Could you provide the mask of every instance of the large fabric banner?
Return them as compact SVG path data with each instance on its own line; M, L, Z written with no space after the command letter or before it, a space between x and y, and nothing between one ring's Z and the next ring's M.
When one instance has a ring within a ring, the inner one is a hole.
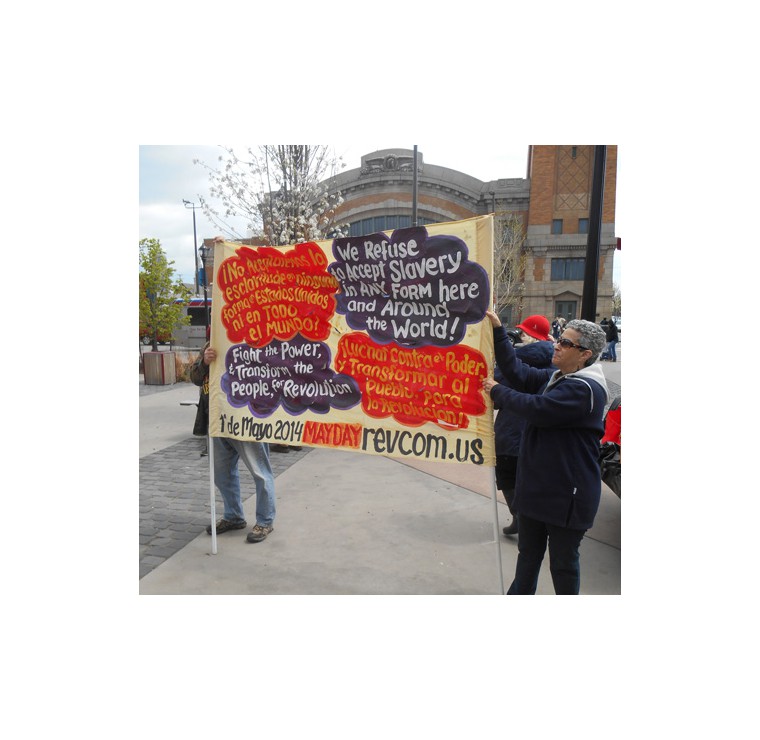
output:
M283 247L248 247L222 241L215 245L211 343L219 355L210 376L210 435L253 441L327 447L409 459L413 458L494 466L493 406L480 385L493 366L492 328L484 313L491 304L493 224L491 215L466 220Z

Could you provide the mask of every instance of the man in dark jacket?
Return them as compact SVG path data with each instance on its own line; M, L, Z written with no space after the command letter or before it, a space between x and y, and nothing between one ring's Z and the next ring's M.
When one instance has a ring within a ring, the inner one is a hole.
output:
M592 527L601 496L601 474L598 460L600 439L604 431L603 421L608 392L603 372L596 361L605 345L604 331L597 324L581 320L568 321L555 347L552 363L557 370L533 368L518 360L497 315L489 310L488 315L494 329L494 348L498 367L509 385L500 384L490 377L482 384L493 400L526 420L520 446L514 503L519 519L518 554L515 575L508 594L535 594L541 565L548 542L552 580L556 594L578 594L580 587L579 547L585 532Z
M208 435L209 397L208 376L203 367L203 354L205 350L209 345L207 341L205 346L201 349L199 356L190 368L191 379L198 378L200 379L201 386L199 390L199 397L193 431L193 435L202 437L204 441L204 445L200 455L205 457L208 453L207 445Z
M494 405L498 412L494 424L496 460L495 474L497 486L504 496L512 517L511 523L502 529L505 536L518 534L518 518L513 506L515 491L517 464L520 441L525 423L523 419L515 414L507 408L502 408L494 398ZM555 346L548 336L549 322L545 317L537 315L528 318L516 327L520 332L520 342L515 348L515 353L520 360L533 367L550 368ZM497 366L494 371L495 380L499 383L505 382Z

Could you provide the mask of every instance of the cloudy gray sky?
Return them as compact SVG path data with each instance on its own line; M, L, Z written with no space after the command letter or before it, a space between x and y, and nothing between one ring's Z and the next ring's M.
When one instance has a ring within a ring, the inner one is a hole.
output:
M139 238L157 238L183 280L188 283L193 282L194 248L193 225L193 210L183 205L183 199L199 204L198 195L209 196L208 172L201 166L193 163L195 158L212 164L222 151L217 145L142 145L139 150ZM459 145L448 142L437 143L416 142L425 162L458 170L484 181L496 179L526 176L528 144L492 144L472 142ZM332 145L336 154L342 158L346 169L359 168L361 156L380 149L399 147L412 149L415 144L381 141L376 144ZM198 207L195 211L197 240L200 246L203 239L218 235L221 231L207 219ZM616 256L615 281L619 282L620 252ZM244 236L246 227L241 221L234 224ZM245 147L233 145L236 151L244 152Z

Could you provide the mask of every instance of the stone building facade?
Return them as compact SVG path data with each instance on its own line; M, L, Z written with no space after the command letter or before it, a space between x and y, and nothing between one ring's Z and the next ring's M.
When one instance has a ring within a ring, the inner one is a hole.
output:
M530 202L527 222L524 315L541 313L549 318L559 315L569 319L580 317L594 162L594 146L531 146L528 167ZM613 260L618 241L615 235L615 215L617 146L608 145L607 150L599 258L596 320L613 315Z
M514 213L521 221L526 235L522 302L513 316L503 318L513 325L531 314L541 314L551 319L559 314L569 319L580 316L593 171L594 147L587 145L542 145L528 147L526 178L507 178L484 182L465 173L425 162L422 152L417 151L417 224L460 220L493 212L498 218ZM349 224L349 234L356 236L411 226L413 211L413 175L414 151L407 149L384 149L362 156L360 166L343 172L325 182L329 191L340 190L345 201L336 213L336 222ZM617 146L608 146L607 151L597 295L597 320L612 315L612 267L617 242L614 225L616 181Z

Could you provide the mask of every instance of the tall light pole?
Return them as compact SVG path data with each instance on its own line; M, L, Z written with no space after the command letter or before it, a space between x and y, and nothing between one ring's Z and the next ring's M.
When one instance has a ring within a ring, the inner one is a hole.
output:
M418 226L418 207L417 203L418 191L418 179L417 156L417 145L414 145L413 150L413 194L412 217L412 226Z
M205 319L205 337L207 342L209 339L209 328L210 322L208 301L207 292L207 259L211 250L204 244L200 250L203 267L203 282Z
M199 294L198 273L198 251L196 231L196 225L195 210L197 207L193 202L183 199L183 203L186 208L192 208L193 212L194 249L195 294Z

